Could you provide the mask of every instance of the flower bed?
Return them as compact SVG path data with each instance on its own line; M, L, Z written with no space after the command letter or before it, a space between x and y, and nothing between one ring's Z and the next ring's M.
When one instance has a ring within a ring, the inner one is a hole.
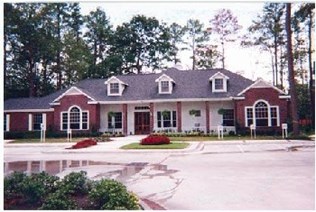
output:
M76 143L76 144L69 148L65 148L68 149L76 149L85 148L95 145L97 145L97 142L95 140L91 139L87 139L80 141Z
M167 136L163 135L150 135L145 138L141 140L140 144L143 145L155 145L166 144L170 144L170 140Z

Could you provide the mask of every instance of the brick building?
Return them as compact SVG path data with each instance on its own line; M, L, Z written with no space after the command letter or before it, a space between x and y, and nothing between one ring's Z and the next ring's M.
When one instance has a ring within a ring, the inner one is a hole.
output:
M175 69L169 69L159 74L125 75L116 76L106 79L86 79L69 88L61 90L45 97L37 98L22 98L6 100L4 104L4 130L14 132L34 131L39 130L42 122L47 130L54 131L66 131L70 128L74 131L98 131L102 132L111 131L119 132L127 135L132 134L147 134L154 131L170 131L181 132L197 130L207 133L216 133L218 125L223 125L225 132L249 129L250 124L254 124L258 131L280 131L281 123L286 123L288 116L289 96L279 89L260 79L254 82L239 75L224 69L216 69L192 71L182 71Z

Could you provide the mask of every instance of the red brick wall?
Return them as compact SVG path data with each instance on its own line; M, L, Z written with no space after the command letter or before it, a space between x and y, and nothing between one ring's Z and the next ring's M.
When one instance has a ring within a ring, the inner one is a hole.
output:
M5 114L10 114L10 131L23 132L28 131L29 118L29 114L42 113L46 113L46 122L47 130L51 128L48 128L51 126L52 129L54 122L54 113L52 112L31 112L33 113L27 112L14 112L12 113L7 113Z
M10 114L10 131L28 131L28 119L29 113L23 112L17 112L15 113L8 113L6 114Z
M153 132L154 126L154 103L150 103L150 132Z
M245 99L243 100L236 100L236 115L237 121L240 125L241 127L245 127L245 107L249 106L253 106L254 103L259 100L263 100L267 101L270 105L270 106L274 106L278 105L279 109L280 125L286 122L288 115L288 99L281 99L280 100L278 91L272 88L255 88L248 90L245 94Z
M59 100L60 104L61 105L55 105L54 108L55 109L54 114L54 130L59 131L60 131L60 120L61 112L69 111L68 110L69 108L73 106L79 106L81 110L85 111L89 111L89 130L99 130L100 126L100 106L97 104L88 104L89 99L86 96L82 95L68 95L70 96L65 96Z
M123 131L124 135L128 135L127 130L127 119L128 115L127 112L128 112L127 108L127 104L123 104L122 106L123 116Z

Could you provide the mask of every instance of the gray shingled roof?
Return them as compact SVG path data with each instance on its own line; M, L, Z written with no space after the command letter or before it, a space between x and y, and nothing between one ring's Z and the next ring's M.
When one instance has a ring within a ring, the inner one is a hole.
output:
M193 71L182 71L175 69L169 69L159 74L122 75L116 77L128 85L125 89L122 96L107 96L107 87L104 83L107 79L88 79L78 82L75 86L97 101L122 101L145 100L172 99L199 98L217 98L234 97L244 89L253 84L253 81L224 69L197 70ZM28 98L12 99L5 101L4 110L22 109L46 109L50 108L49 102L50 103L65 91L65 90L54 93L48 96L40 98ZM217 73L218 71L229 77L227 93L215 93L211 92L211 85L209 81L210 77ZM175 82L172 94L158 94L158 83L154 81L163 74L163 73L171 77Z

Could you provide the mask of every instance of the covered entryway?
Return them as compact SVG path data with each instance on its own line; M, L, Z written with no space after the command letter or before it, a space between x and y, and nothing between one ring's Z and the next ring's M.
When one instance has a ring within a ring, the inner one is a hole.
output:
M150 112L135 112L135 135L149 134L150 132Z

